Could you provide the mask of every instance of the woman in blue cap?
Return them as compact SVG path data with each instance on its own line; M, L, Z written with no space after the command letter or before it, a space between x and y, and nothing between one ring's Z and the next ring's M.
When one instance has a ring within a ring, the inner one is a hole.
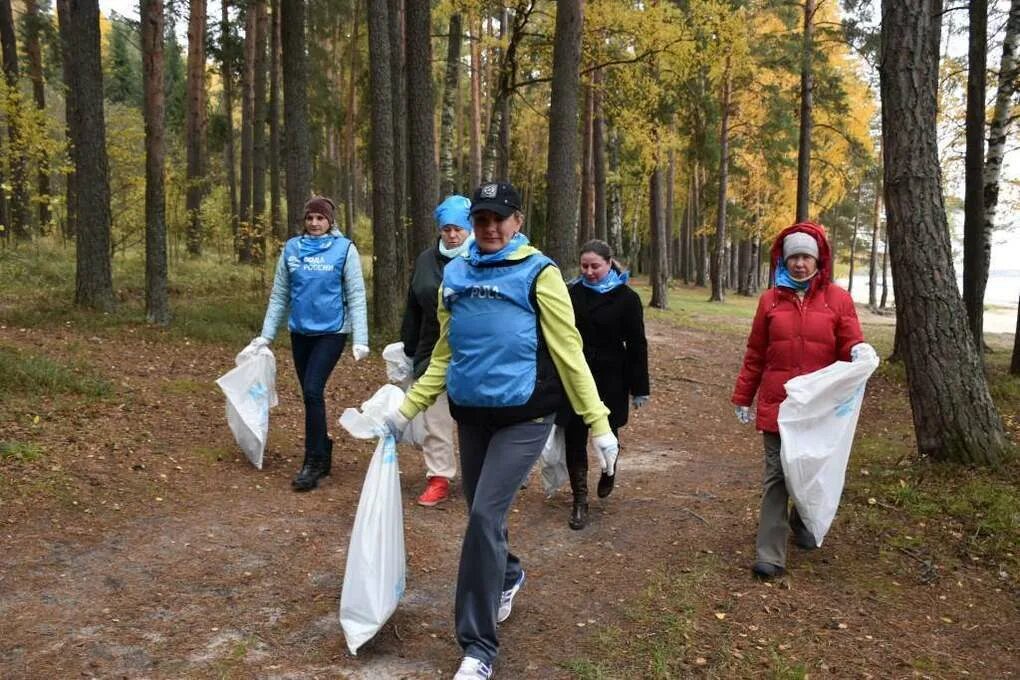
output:
M439 336L439 323L437 313L438 295L445 267L452 259L465 255L472 240L472 227L470 215L470 199L459 195L451 195L438 205L434 212L439 235L437 242L418 255L412 274L400 335L405 353L412 365L415 380L423 375L428 367L434 346ZM421 506L432 507L448 499L450 482L456 474L456 460L454 446L454 422L451 416L446 392L443 391L432 405L424 411L425 436L422 446L427 472L427 487L417 499Z
M249 344L250 350L269 345L275 337L279 325L286 316L291 336L293 358L305 404L305 443L303 465L291 484L296 492L315 489L320 478L329 475L331 469L332 439L328 436L324 397L326 383L341 355L348 337L353 335L353 357L358 361L369 354L366 295L358 251L352 241L343 236L334 223L335 204L328 197L314 196L305 203L302 234L287 241L280 255L261 334Z
M566 399L592 430L594 446L608 475L613 473L618 446L608 420L609 410L599 399L596 385L585 361L568 294L559 269L523 235L520 193L507 182L488 182L477 188L470 206L475 239L466 257L453 259L445 268L437 310L440 331L427 370L409 390L401 408L386 418L391 433L398 436L416 414L428 407L446 390L452 415L458 424L462 485L469 511L460 560L455 605L456 634L464 655L454 680L489 680L498 648L497 625L507 620L526 577L520 561L508 548L507 519L514 497L546 443L557 415Z

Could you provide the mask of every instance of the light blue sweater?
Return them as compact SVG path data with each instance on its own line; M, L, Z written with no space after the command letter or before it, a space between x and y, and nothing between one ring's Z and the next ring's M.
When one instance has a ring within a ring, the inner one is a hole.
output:
M352 242L348 252L342 274L343 291L346 311L343 328L338 332L352 334L354 344L369 345L366 295L360 259L357 249ZM275 272L274 280L264 321L261 336L270 341L274 341L279 325L289 316L290 298L290 275L282 251ZM334 228L333 235L341 235Z

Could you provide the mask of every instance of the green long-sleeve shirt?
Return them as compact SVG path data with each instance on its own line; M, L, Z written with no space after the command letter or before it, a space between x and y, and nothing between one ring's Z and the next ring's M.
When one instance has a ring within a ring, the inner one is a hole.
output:
M600 400L595 382L582 352L582 340L575 326L573 310L568 291L557 267L546 267L536 279L536 295L539 312L539 324L549 353L559 375L571 405L589 427L593 436L610 432L608 417L609 410ZM448 339L450 315L442 300L442 288L440 288L437 311L440 328L440 334L432 353L428 369L410 389L400 409L401 413L409 419L429 407L446 388L446 374L452 354ZM518 249L507 258L516 261L539 251L529 245Z

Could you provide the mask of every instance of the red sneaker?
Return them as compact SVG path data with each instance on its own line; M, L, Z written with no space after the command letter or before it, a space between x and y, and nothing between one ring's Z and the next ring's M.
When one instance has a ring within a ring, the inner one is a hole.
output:
M417 500L418 504L427 507L435 506L449 498L449 480L442 477L433 476L428 479L427 485L424 491Z

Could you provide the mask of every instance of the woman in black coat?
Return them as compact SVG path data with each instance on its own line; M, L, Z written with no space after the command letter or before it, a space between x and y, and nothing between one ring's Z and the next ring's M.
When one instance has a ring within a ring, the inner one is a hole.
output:
M650 396L646 340L644 329L642 304L638 295L626 285L629 276L614 262L611 248L603 240L591 240L582 247L580 255L581 276L570 284L569 291L573 306L576 324L583 341L585 357L595 379L600 398L610 410L609 423L615 435L627 423L629 402L637 409L647 403ZM580 416L572 413L566 428L566 459L574 499L568 526L576 530L582 529L588 522L587 481L588 464L587 455L588 430ZM616 475L610 476L602 474L596 491L601 499L612 493Z

